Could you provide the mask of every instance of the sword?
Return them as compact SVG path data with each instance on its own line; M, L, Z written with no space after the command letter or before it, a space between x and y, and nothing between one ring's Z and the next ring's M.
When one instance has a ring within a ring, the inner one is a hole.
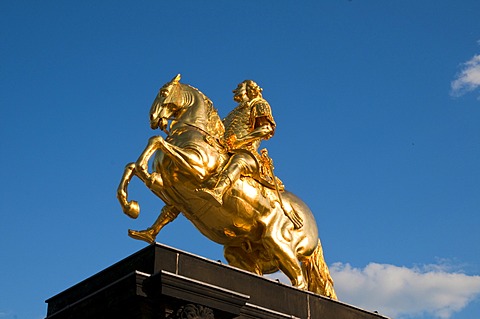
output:
M303 225L303 220L293 208L293 206L291 210L287 210L284 205L283 202L281 194L278 186L277 179L274 173L274 171L273 160L269 157L267 149L262 149L261 151L262 155L265 159L265 162L268 164L269 170L273 179L273 181L279 202L282 209L287 218L289 218L292 223L293 223L294 227L294 229L299 229L304 226Z

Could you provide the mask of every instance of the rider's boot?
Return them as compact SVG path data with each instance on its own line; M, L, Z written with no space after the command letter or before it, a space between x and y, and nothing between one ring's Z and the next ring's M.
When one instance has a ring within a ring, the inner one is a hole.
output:
M219 207L223 205L223 196L226 191L231 184L230 177L225 172L220 175L219 179L214 188L210 189L206 188L197 189L198 195L202 198L207 200L211 200L215 206Z

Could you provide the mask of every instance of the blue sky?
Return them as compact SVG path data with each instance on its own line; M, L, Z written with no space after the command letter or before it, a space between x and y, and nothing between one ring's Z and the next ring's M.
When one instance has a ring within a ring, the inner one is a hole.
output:
M135 160L153 134L148 125L148 110L159 88L179 72L183 82L197 87L212 100L223 117L235 106L231 92L244 78L258 81L272 107L277 126L275 137L263 143L275 161L276 172L288 189L300 196L315 213L327 259L340 300L396 318L477 318L480 310L480 3L476 1L331 1L242 1L1 1L0 6L0 152L0 211L0 319L43 318L46 313L45 300L147 245L127 237L127 228L142 229L152 224L162 205L139 181L132 181L130 193L142 206L141 216L135 221L123 215L114 195L125 164ZM222 248L204 238L181 216L156 238L159 242L215 260L222 258Z

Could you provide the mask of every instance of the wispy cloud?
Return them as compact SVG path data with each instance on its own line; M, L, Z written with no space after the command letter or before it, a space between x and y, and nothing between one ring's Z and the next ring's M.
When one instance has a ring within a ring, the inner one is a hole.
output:
M451 95L457 97L474 90L480 87L480 54L473 56L470 60L462 64L462 70L458 73L456 77L451 83Z
M371 263L364 268L354 268L350 264L336 263L329 268L335 283L335 288L340 300L367 310L376 311L384 315L396 318L407 318L426 314L443 319L451 318L452 314L461 310L480 294L480 276L470 276L462 273L450 272L450 268L439 265L427 265L420 267L408 268L385 264Z

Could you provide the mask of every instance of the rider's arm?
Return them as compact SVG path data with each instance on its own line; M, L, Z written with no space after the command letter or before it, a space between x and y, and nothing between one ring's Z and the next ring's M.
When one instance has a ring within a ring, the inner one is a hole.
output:
M260 117L256 119L255 128L248 134L238 139L234 143L234 148L237 148L243 145L254 141L258 139L269 139L274 133L274 127L267 117Z

